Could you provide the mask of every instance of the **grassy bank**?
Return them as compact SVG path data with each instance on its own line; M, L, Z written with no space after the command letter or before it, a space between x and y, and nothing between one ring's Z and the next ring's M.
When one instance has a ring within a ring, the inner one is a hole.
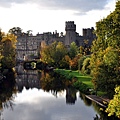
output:
M64 76L69 79L76 78L77 78L77 80L74 84L75 87L81 91L85 93L88 93L89 91L89 89L93 89L93 85L91 81L92 79L90 76L86 75L84 75L77 70L78 71L74 71L62 69L55 69L55 73L56 72Z
M79 80L77 81L80 81L84 83L90 87L91 88L93 88L93 85L91 81L92 77L88 76L89 75L84 75L77 70L78 71L74 71L62 69L57 69L54 71L60 72L58 73L68 76L66 77L70 76L75 77Z

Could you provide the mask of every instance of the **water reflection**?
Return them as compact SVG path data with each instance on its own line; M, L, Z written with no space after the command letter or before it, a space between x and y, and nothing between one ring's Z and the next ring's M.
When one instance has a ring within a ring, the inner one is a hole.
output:
M4 111L5 119L8 120L8 118L11 118L11 120L15 120L16 118L19 120L93 120L93 116L95 113L93 109L89 108L88 108L82 104L83 102L78 99L75 104L76 105L66 105L64 98L65 94L65 90L64 93L61 95L59 97L59 93L60 94L58 91L58 97L57 98L55 97L51 94L40 89L40 90L35 89L35 88L31 90L32 89L27 90L24 88L23 90L24 94L19 93L17 96L18 96L15 100L17 105L14 107L14 111L7 111L9 110L6 110ZM77 94L77 98L78 96L80 94ZM13 113L13 112L14 112L14 116ZM31 96L31 100L30 98Z
M28 70L23 70L23 69L22 65L20 65L15 69L17 70L16 77L10 72L6 78L7 79L4 84L3 82L0 86L0 100L1 110L3 109L3 112L4 120L16 120L16 118L19 120L117 120L109 118L100 111L100 107L86 98L85 95L79 92L71 85L71 81L63 79L61 76L56 73L52 72L48 72ZM3 107L6 103L10 103L6 105L10 108L14 108L12 111L8 109L4 109L8 107ZM14 106L12 105L15 104Z
M16 67L17 75L16 79L17 83L18 91L21 92L22 92L24 86L27 90L28 89L36 88L40 89L40 82L38 78L38 71L34 70L24 70L23 66L21 65L19 65Z
M66 103L69 104L75 104L75 102L77 99L76 94L77 90L73 88L71 83L68 82L70 81L63 78L58 74L54 72L48 72L44 73L46 72L40 72L42 73L38 73L41 74L40 82L41 88L45 91L50 92L50 90L52 94L56 97L57 97L57 93L62 91L66 90Z
M0 109L7 107L8 109L9 105L11 108L13 104L13 102L12 102L14 98L17 91L15 85L16 81L15 83L15 73L14 72L10 70L8 74L6 74L6 76L0 84Z
M0 116L1 120L2 120L2 110L6 108L10 108L13 109L13 107L14 103L13 103L15 96L17 92L17 90L15 84L16 84L15 79L15 73L11 70L10 69L6 75L7 76L3 78L2 82L0 82Z

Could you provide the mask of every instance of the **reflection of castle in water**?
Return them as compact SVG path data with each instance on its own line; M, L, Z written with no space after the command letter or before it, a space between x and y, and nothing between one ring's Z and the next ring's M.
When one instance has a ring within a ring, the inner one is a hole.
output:
M36 88L40 89L40 81L38 77L38 71L36 70L24 70L23 66L22 65L18 65L16 68L17 73L16 80L19 93L20 92L22 92L24 86L27 90L28 89Z
M47 86L43 89L46 90L52 91L52 94L56 96L57 96L57 92L62 91L60 90L65 90L66 88L66 104L75 104L76 99L77 101L76 94L76 90L70 87L67 87L63 81L62 85L62 87L60 84L62 81L60 78L58 83L57 81L56 83L56 78L53 78L57 76L52 76L48 78L48 80L43 79L44 83L45 84L40 84L41 82L42 77L45 78L47 77L43 75L45 74L43 74L39 73L39 75L37 70L24 70L23 65L18 65L16 68L17 75L16 76L16 80L17 88L19 92L23 92L22 91L24 87L27 89L34 88L41 89L42 87L42 90L44 85L45 85ZM59 88L59 90L57 86L61 87ZM47 74L51 75L48 73L47 73ZM49 82L50 80L51 82L51 83ZM44 73L43 71L42 73Z
M77 99L76 93L76 89L71 88L67 88L66 91L66 103L69 104L75 104L75 102Z

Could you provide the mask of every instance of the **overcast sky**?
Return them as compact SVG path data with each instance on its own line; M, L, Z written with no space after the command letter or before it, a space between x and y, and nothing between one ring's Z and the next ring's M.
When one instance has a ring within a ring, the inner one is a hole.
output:
M105 17L113 11L115 7L115 0L0 0L0 26L2 30L2 31L6 32L10 29L14 27L18 27L22 28L23 32L25 32L28 30L32 30L34 34L46 32L53 32L56 30L59 32L65 32L65 21L74 21L76 25L77 30L76 30L81 36L82 32L82 28L86 28L95 27L95 23L104 17Z

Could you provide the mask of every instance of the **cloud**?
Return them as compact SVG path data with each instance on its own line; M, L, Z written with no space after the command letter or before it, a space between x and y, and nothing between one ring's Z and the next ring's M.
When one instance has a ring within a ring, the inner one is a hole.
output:
M12 4L13 3L21 4L24 3L30 3L34 4L32 3L39 5L41 8L55 10L73 10L78 12L79 13L83 14L89 11L94 10L100 10L105 9L103 8L107 5L108 1L109 0L33 0L35 1L31 0L0 0L0 6L6 7L10 7Z
M4 7L8 8L12 6L13 3L18 3L16 4L23 3L23 0L15 0L17 1L11 0L0 0L0 7Z
M17 120L89 120L89 119L94 117L92 116L96 113L95 112L92 107L86 107L80 98L79 100L78 98L78 103L77 101L75 105L69 105L65 103L64 97L58 98L52 97L43 97L41 96L36 99L38 99L36 103L34 102L29 102L31 103L26 102L18 103L16 105L13 109L13 111L8 110L10 109L5 109L4 112L4 119L7 120L16 120L17 117ZM40 94L38 90L37 96L39 94ZM26 96L25 98L27 99ZM86 114L87 112L87 116Z

